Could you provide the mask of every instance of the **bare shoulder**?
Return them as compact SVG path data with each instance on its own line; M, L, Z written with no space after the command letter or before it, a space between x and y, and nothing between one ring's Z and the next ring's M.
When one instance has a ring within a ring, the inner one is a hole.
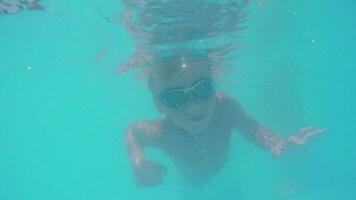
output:
M216 92L217 104L218 112L226 119L231 120L235 120L239 117L244 114L243 108L241 106L238 100L233 97L230 95L224 92L218 92L217 94Z
M230 124L232 127L237 129L243 132L254 132L260 125L253 118L249 113L245 111L243 107L240 105L239 101L234 98L231 96L225 93L218 93L217 96L219 108L219 115L223 117L220 118L224 118L225 122Z
M218 106L219 104L222 108L226 109L230 109L233 108L237 106L240 106L239 102L233 97L230 95L224 92L218 92L217 91L216 96L218 102Z

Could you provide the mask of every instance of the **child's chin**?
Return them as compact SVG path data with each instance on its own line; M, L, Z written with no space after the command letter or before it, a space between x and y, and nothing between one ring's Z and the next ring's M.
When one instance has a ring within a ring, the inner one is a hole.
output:
M212 117L213 116L208 114L203 120L197 122L193 122L191 123L191 127L197 131L195 132L203 132L208 130L209 129L212 118Z

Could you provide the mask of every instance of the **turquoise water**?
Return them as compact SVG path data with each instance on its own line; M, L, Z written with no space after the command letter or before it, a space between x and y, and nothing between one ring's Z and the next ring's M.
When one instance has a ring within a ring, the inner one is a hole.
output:
M333 1L329 0L299 1L268 0L264 6L252 5L247 29L240 34L243 46L236 61L236 68L218 83L218 88L227 91L237 98L248 111L260 122L272 128L278 134L285 137L307 124L328 128L327 134L299 151L292 152L282 159L275 160L266 152L261 151L237 134L232 138L230 158L222 171L218 174L203 188L195 188L187 185L169 158L155 149L148 149L148 156L168 167L168 174L162 186L142 189L135 186L124 147L123 136L126 125L137 119L147 119L159 116L153 105L145 82L135 79L131 73L120 75L115 73L116 67L127 59L134 51L133 42L123 27L107 19L120 15L122 7L119 1L96 1L90 0L56 1L41 1L46 11L25 11L12 15L0 15L0 200L29 200L128 199L165 199L170 200L195 199L294 200L351 200L356 198L356 174L355 121L356 49L355 2L351 0Z

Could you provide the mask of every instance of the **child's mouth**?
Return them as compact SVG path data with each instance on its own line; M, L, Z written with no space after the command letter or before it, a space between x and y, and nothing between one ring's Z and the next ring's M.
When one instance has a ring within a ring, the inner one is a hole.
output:
M206 114L202 114L200 115L199 115L195 117L189 118L190 121L197 122L202 120L208 115Z

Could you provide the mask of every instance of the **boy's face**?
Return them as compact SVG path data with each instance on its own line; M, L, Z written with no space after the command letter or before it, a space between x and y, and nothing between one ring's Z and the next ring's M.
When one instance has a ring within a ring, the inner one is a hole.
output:
M155 81L155 86L153 90L156 97L154 99L155 104L161 113L165 114L175 125L189 133L199 133L207 130L215 110L216 101L214 93L208 96L202 97L198 97L190 90L188 90L184 103L177 107L171 107L164 103L161 98L156 98L166 90L177 88L191 88L198 85L200 81L206 78L211 78L211 71L208 66L198 65L187 65L183 64L169 76L156 76Z

